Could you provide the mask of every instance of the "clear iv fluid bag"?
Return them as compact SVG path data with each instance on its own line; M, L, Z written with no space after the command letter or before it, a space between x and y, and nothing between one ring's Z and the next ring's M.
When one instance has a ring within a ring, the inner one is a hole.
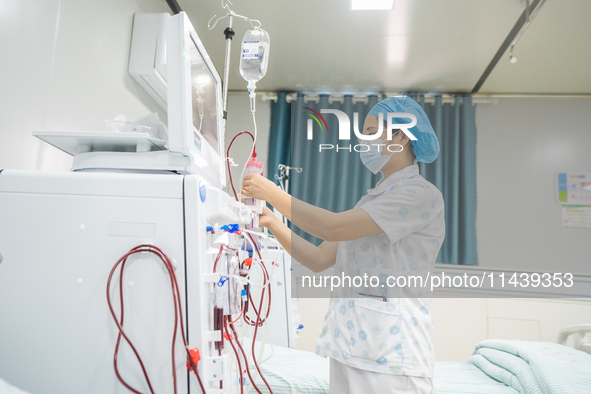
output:
M256 82L263 78L267 71L268 59L270 44L269 36L265 30L259 28L260 29L247 30L242 41L240 68L240 74L247 82L252 83Z

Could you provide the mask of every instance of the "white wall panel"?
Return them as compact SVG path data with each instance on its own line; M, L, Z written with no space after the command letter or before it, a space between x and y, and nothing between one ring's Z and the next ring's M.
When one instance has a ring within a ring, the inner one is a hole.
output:
M0 168L59 170L69 170L71 157L40 142L30 135L34 129L66 130L106 130L104 119L112 118L121 113L132 119L160 110L158 106L129 75L127 71L133 12L170 12L164 0L25 0L3 0L0 4L0 46L3 51L3 60L0 64L0 112Z
M560 171L591 171L591 98L498 98L498 105L480 105L477 109L477 230L479 265L488 268L559 272L577 272L589 274L589 241L591 237L591 229L562 228L561 207L555 201L555 174Z
M52 63L55 45L55 37L59 18L60 0L1 0L0 5L0 47L3 53L0 65L0 168L11 168L34 169L37 164L37 152L40 144L31 134L31 130L43 127L50 87Z

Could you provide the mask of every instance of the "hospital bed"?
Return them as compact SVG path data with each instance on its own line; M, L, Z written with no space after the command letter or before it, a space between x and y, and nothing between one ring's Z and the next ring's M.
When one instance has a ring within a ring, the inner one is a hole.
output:
M473 354L466 363L452 362L436 362L434 381L434 394L506 394L529 393L591 393L591 325L578 325L561 330L557 343L508 340L485 340L477 345ZM329 392L329 359L323 358L309 352L275 346L266 346L264 358L271 357L261 365L262 372L275 394L302 393L320 394ZM259 377L257 385L263 393L268 393ZM569 336L573 341L572 347L566 346Z
M498 394L539 393L591 393L591 338L586 338L587 333L591 336L591 325L579 325L563 329L558 335L558 343L518 341L512 340L485 340L477 345L474 353L466 363L436 361L434 383L434 394ZM323 394L329 392L329 359L320 357L313 353L284 347L267 345L264 350L263 363L259 366L274 394ZM8 384L0 379L0 394L29 394ZM259 376L255 381L259 389L264 393L269 393ZM566 346L568 337L572 337L572 347ZM261 350L257 343L256 354Z

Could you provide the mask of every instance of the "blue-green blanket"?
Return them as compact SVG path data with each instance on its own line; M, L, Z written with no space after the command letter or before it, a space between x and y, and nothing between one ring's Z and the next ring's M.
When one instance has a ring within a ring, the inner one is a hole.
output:
M496 380L504 383L521 393L566 393L591 393L591 355L562 345L544 342L533 342L514 340L505 340L493 339L484 341L477 345L475 351L468 361L476 366L489 376Z

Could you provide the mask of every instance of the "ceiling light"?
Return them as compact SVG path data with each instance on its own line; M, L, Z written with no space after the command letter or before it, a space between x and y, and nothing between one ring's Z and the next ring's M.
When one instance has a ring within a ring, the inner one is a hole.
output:
M394 4L394 0L351 0L351 10L387 10L392 9Z

